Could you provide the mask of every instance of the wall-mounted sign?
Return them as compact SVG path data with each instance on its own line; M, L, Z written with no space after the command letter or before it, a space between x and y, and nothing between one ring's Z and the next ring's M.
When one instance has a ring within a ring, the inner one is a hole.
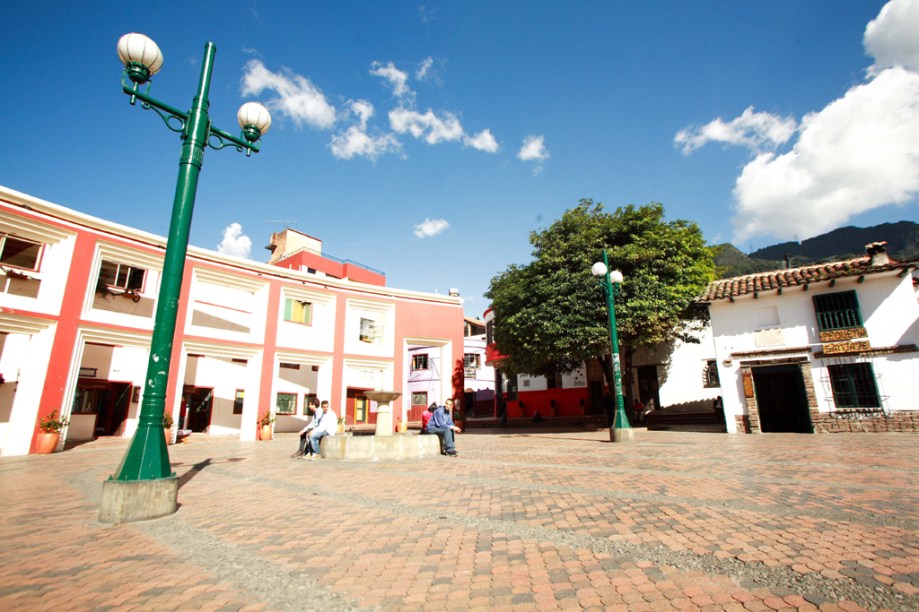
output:
M754 392L752 372L748 370L745 370L742 375L743 386L744 392L744 397L749 399L754 397Z
M870 350L870 342L866 340L865 341L843 342L824 344L823 349L824 354L842 354L855 353Z
M868 337L867 330L863 327L855 327L857 328L852 328L824 331L820 331L819 335L821 343L836 342Z

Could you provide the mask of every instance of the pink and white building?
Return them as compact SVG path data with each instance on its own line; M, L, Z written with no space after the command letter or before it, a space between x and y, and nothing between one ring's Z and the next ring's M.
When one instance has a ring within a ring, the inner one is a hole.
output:
M272 236L272 264L260 263L194 247L188 251L167 396L167 410L182 429L255 441L258 417L268 410L276 415L276 431L295 431L303 425L306 402L312 394L328 400L351 427L375 424L375 405L363 395L368 390L394 390L404 393L393 405L395 425L410 418L411 347L426 346L445 364L464 357L462 299L386 287L384 274L355 263L322 256L320 240L290 229ZM136 429L165 247L165 238L86 215L0 186L0 455L22 455L33 450L40 420L55 411L69 420L60 444L108 436L130 437Z

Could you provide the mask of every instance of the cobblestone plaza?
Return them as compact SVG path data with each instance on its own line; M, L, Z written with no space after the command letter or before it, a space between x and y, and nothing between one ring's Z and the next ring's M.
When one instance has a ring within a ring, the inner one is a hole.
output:
M458 436L459 457L393 462L304 461L288 458L298 445L295 434L260 443L198 436L169 450L180 484L178 513L160 520L112 526L96 522L102 481L115 471L128 441L88 443L59 454L1 458L0 610L285 610L408 609L541 610L564 609L649 610L919 610L919 436L891 434L769 435L748 436L637 430L632 444L610 444L607 431L476 430Z

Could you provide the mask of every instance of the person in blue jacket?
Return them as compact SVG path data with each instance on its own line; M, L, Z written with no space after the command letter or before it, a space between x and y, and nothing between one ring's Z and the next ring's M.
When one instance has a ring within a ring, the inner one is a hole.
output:
M445 402L445 406L438 406L433 412L427 426L427 432L438 435L441 441L442 454L452 457L459 456L455 449L454 433L460 433L462 430L454 424L451 414L454 403L453 398L448 398Z

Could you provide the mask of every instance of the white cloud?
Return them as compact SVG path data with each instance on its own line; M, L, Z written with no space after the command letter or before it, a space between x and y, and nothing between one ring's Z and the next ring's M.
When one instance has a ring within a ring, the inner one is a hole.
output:
M802 121L799 138L792 151L778 156L772 153L761 154L746 166L737 180L734 192L736 202L735 243L756 235L770 235L781 238L813 236L842 225L852 216L885 205L906 203L919 194L919 74L899 68L881 71L872 81L855 87L820 111L809 115Z
M349 110L358 116L361 129L366 129L368 120L376 113L372 103L365 100L357 100L355 101L351 101L349 105Z
M711 141L745 145L759 153L743 168L735 183L734 243L741 243L754 236L770 236L781 239L810 237L843 225L853 216L884 206L910 203L919 196L919 35L919 0L894 0L883 7L878 16L865 27L864 44L867 52L875 58L875 63L867 72L867 79L824 108L806 115L796 128L793 120L747 109L739 118L727 123L718 119L700 128L685 128L674 138L686 154ZM779 155L774 148L791 142L791 150Z
M414 226L414 235L418 238L432 237L441 233L450 227L450 223L443 219L430 219L426 218L423 222Z
M892 0L883 7L876 18L867 25L863 40L866 51L875 59L875 63L869 70L869 74L875 74L888 67L901 66L913 71L919 71L919 0Z
M460 122L452 113L445 112L442 117L438 117L430 110L423 114L413 110L399 107L389 112L390 125L394 132L400 134L409 133L417 139L423 139L429 144L436 144L443 141L456 141L463 138L464 132Z
M380 77L388 81L392 87L393 95L400 98L413 95L412 90L407 86L408 74L395 67L393 63L389 62L385 65L375 60L371 65L370 73L371 75Z
M278 97L265 101L265 104L270 110L289 117L299 126L306 124L316 128L330 128L336 122L336 110L326 99L323 93L306 78L284 69L279 73L269 71L261 61L253 59L245 65L243 79L243 95L259 95L266 90L274 91Z
M357 156L369 158L374 161L383 154L390 153L398 153L401 149L401 143L391 134L380 134L372 136L358 126L351 126L346 130L333 137L330 143L330 149L335 157L341 159L350 159Z
M787 142L794 134L797 126L795 120L789 117L784 118L765 112L756 112L751 105L738 117L727 123L720 117L701 127L693 126L679 131L674 139L675 144L682 146L682 153L686 155L710 142L717 142L745 146L757 151L773 149Z
M499 150L499 145L489 129L486 129L472 137L468 136L464 137L464 144L478 150L490 153L495 153Z
M242 227L239 223L233 222L224 229L222 242L217 246L218 253L244 258L248 258L251 252L252 243L251 239L242 233Z
M430 56L423 60L416 71L415 76L416 80L423 81L427 77L429 72L433 65L433 60Z
M532 135L525 138L521 147L517 155L518 159L525 161L536 161L541 162L547 160L550 156L548 151L545 146L544 136L534 136Z

